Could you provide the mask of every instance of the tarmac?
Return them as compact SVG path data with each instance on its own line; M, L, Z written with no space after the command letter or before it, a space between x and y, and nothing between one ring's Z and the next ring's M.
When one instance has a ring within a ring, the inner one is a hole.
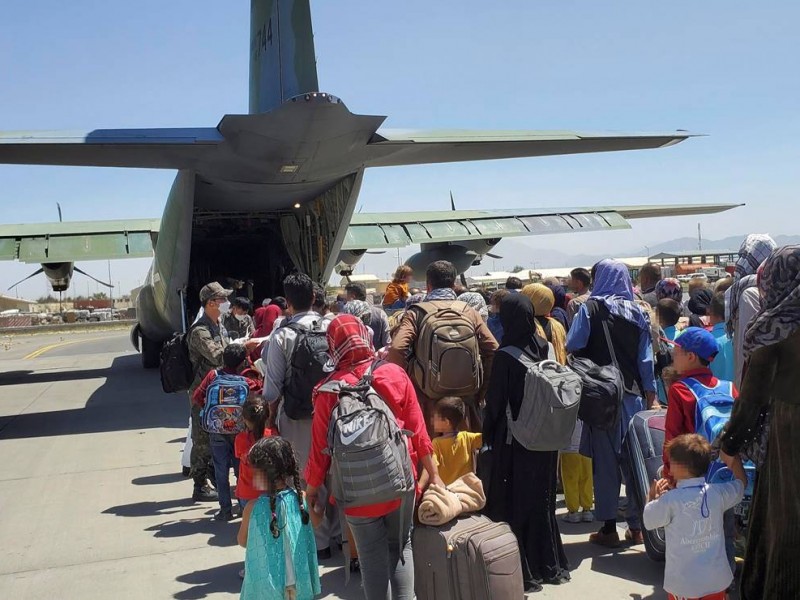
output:
M179 599L232 598L239 594L244 552L235 542L239 522L219 523L210 520L217 506L191 502L191 482L181 476L181 451L188 421L187 395L162 393L157 371L142 370L139 356L130 346L127 331L94 331L54 335L0 336L0 546L4 549L0 566L0 598L29 599ZM610 550L588 544L588 536L598 524L559 524L572 569L572 582L561 586L545 586L545 591L528 597L545 599L590 598L638 600L666 598L662 590L663 565L649 561L642 546ZM357 576L345 587L341 554L321 565L323 598L363 599ZM560 499L559 514L566 512Z

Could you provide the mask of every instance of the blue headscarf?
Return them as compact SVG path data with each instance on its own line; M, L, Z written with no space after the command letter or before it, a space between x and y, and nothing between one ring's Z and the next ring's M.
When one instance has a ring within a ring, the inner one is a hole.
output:
M649 331L650 325L642 310L635 303L632 282L627 266L620 262L612 259L605 259L595 265L595 271L591 298L603 303L611 313L630 321L641 329Z

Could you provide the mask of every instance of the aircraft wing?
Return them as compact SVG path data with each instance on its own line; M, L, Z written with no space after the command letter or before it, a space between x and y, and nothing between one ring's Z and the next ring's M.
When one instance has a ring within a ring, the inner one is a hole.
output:
M480 131L458 130L387 130L379 129L367 146L366 166L371 167L437 163L583 153L658 148L676 144L694 135L682 130L666 133L583 133L567 131Z
M161 129L107 129L87 131L26 131L0 132L0 163L13 164L152 168L176 169L190 168L201 158L225 139L216 128L165 128Z
M160 219L142 219L134 220L41 223L16 225L0 225L0 260L16 260L26 263L50 263L151 257L153 253L160 223Z
M400 213L358 213L353 215L342 249L347 250L394 248L415 244L549 234L624 229L631 228L628 219L720 213L741 205L735 204L699 204L695 205L669 205L563 208L431 211Z

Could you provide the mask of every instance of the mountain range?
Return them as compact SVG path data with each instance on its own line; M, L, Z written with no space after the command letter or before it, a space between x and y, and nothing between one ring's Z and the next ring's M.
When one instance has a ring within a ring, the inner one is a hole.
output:
M517 265L527 268L552 268L582 266L588 266L610 256L619 258L643 256L649 250L650 257L663 252L673 252L695 250L698 246L698 239L694 237L681 237L661 243L654 243L647 248L643 247L626 251L611 251L605 254L571 254L560 249L564 247L537 248L515 239L505 239L496 246L492 253L500 255L501 259L484 258L482 265L470 269L469 273L473 275L494 271L512 270ZM358 272L372 273L382 278L393 272L398 264L398 258L401 262L419 250L415 247L402 249L399 253L392 251L380 254L369 254L359 265ZM746 235L742 234L715 240L702 239L702 248L708 250L726 250L737 251ZM800 244L800 235L779 235L773 237L779 246L794 244Z

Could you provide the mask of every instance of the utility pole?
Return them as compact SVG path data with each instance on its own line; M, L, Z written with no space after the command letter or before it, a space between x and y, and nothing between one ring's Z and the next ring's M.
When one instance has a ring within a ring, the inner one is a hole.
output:
M114 306L114 297L113 290L114 290L112 277L111 270L111 264L109 259L108 262L108 281L111 286L109 289L109 293L111 304L111 308L113 312Z
M698 250L702 250L702 240L701 229L701 225L702 224L698 223Z

